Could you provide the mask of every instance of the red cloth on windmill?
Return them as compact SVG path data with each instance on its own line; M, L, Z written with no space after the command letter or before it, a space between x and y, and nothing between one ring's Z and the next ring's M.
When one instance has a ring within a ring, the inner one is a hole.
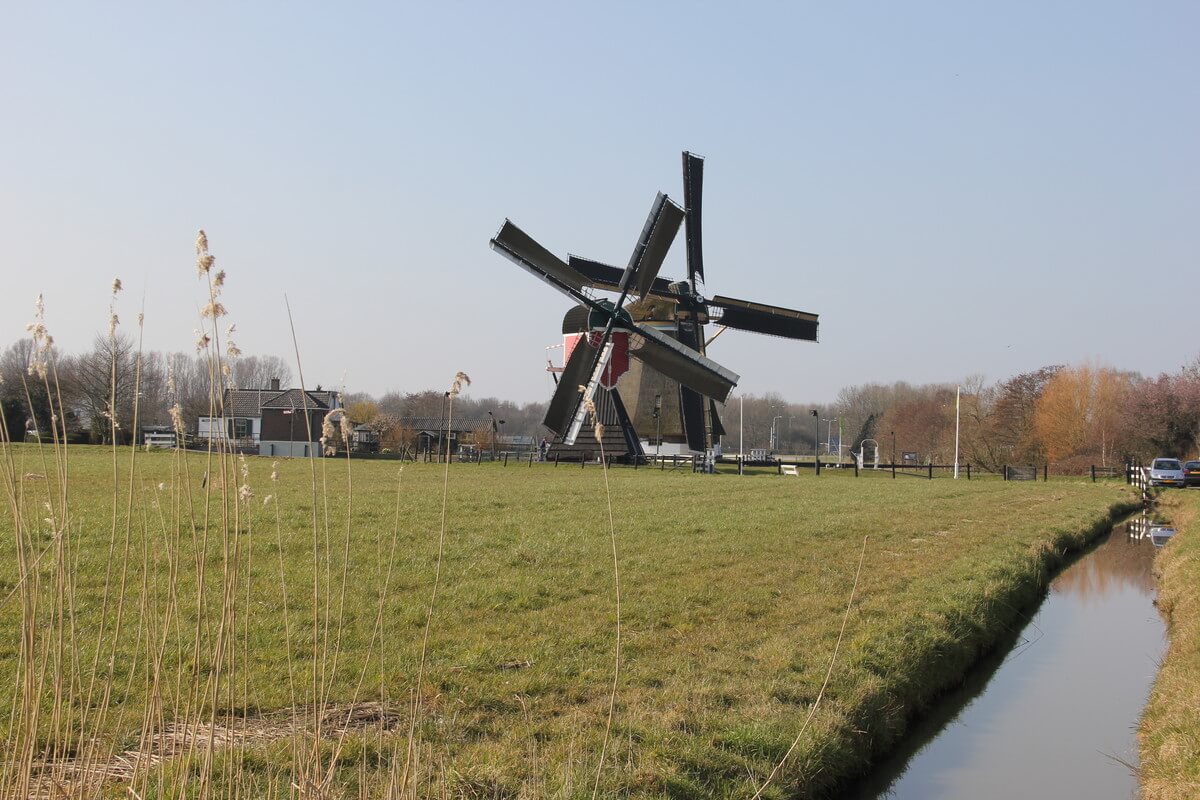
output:
M607 366L602 374L600 384L607 389L614 388L621 376L627 372L629 367L629 334L625 332L613 332L611 338L613 349ZM564 335L564 366L568 362L575 347L582 336L586 335L590 337L590 343L594 346L598 346L602 335L599 331L586 334L570 334Z

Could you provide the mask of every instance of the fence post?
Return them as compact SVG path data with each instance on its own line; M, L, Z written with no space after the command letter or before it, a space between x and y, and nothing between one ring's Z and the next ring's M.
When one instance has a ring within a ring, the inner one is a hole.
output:
M739 453L738 460L738 475L744 475L744 460L743 456Z
M665 471L665 458L661 457L658 458L660 466L660 471Z
M1045 463L1043 471L1043 481L1048 483L1048 463Z
M891 464L891 474L893 479L897 478L896 477L896 466L894 460Z
M782 471L782 461L778 461L777 464L777 474L781 476L783 474Z
M533 452L530 452L529 459L529 466L531 469L534 460L534 456Z
M932 461L931 461L928 466L928 476L929 480L933 480L933 466Z
M857 458L854 463L854 474L856 478L859 477L859 468Z
M821 462L818 453L815 457L815 473L817 477L821 474Z
M1091 474L1092 482L1095 483L1096 481L1096 470L1095 465L1091 465L1090 470L1091 468Z
M560 456L560 455L557 451L555 454L555 460L554 462L556 469L559 464Z
M971 479L971 465L969 462L966 466L967 474L967 478L969 482Z
M581 457L580 459L581 465L581 469L585 468L586 464L586 453L581 453Z
M506 467L507 466L508 456L509 455L507 451L504 454L503 462L503 466Z
M1008 480L1008 464L1004 464L1002 469L1003 478L1004 482Z

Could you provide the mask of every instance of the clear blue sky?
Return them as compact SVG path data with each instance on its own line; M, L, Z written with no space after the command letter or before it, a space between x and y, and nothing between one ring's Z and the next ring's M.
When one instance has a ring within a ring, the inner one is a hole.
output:
M0 342L23 336L37 292L45 292L49 326L63 348L80 350L106 325L107 291L114 275L125 281L120 314L128 329L145 292L147 347L190 350L203 291L192 268L194 231L203 226L228 280L225 299L244 351L291 356L283 291L295 312L307 381L375 392L447 386L457 369L474 377L472 393L532 401L549 395L543 347L554 342L567 301L488 250L487 241L507 215L552 249L624 264L657 189L680 197L679 153L686 148L705 156L706 290L821 313L821 343L812 345L730 331L709 354L742 375L746 392L779 391L795 400L830 400L843 385L873 381L954 381L979 372L992 380L1047 364L1092 359L1145 373L1176 369L1200 353L1200 154L1200 7L1196 3L1079 3L785 4L419 4L9 4L0 25L0 260ZM663 274L684 271L680 238Z

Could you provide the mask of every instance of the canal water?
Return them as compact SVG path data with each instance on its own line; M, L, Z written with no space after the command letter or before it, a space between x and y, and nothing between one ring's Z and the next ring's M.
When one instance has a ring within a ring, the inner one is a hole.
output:
M1060 574L1050 585L1047 597L1021 630L1015 632L951 694L920 720L900 750L876 768L849 796L861 800L907 800L1077 797L1098 800L1136 798L1137 724L1166 645L1165 626L1153 604L1155 589L1152 567L1155 552L1174 532L1145 513L1128 521Z

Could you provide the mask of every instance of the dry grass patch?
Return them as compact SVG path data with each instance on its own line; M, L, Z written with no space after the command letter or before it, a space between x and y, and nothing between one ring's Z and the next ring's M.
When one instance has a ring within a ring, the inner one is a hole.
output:
M1193 800L1200 796L1200 492L1166 492L1159 507L1176 527L1177 533L1155 560L1159 583L1158 604L1167 621L1170 641L1166 657L1157 677L1139 729L1142 796L1148 800Z

